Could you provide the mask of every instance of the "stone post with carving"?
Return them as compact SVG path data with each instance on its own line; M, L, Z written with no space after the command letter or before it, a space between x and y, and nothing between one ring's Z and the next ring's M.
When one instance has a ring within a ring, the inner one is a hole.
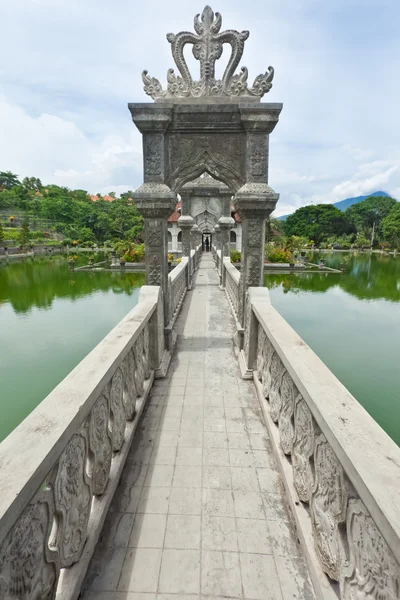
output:
M217 221L220 229L221 247L221 285L224 289L226 278L226 273L224 267L224 258L229 257L230 255L229 241L230 237L230 230L234 227L235 223L234 219L231 217L223 216Z
M245 326L244 319L246 291L250 287L258 287L263 285L265 230L265 221L274 209L279 196L266 184L246 184L237 194L235 198L235 205L242 222L242 251L241 270L239 286L239 319L242 325Z
M189 215L182 215L178 220L178 225L182 231L182 257L188 257L187 282L187 288L191 290L191 274L193 270L192 264L191 251L191 231L195 223L193 218Z
M198 239L200 231L198 226L195 222L192 227L190 235L191 235L191 247L195 250L197 249L198 243ZM193 270L196 270L198 265L198 259L196 254L195 256L195 263L193 266Z
M158 285L162 287L164 302L164 318L166 326L170 312L169 307L168 276L168 243L167 238L168 226L167 222L170 215L174 212L177 201L177 195L168 186L165 182L166 178L165 133L171 118L171 107L151 105L134 105L129 105L133 121L143 135L143 160L144 182L134 193L134 200L139 212L144 216L145 245L146 283L150 285Z

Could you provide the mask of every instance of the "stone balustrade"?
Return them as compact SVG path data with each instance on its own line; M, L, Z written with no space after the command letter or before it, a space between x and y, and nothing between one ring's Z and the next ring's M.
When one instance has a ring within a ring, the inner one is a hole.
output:
M232 264L229 257L224 259L225 281L225 287L226 293L236 319L238 318L239 304L239 288L240 272Z
M187 288L187 272L189 269L189 257L183 257L180 263L168 274L169 296L170 299L169 304L169 319L170 323L168 327L172 327L184 298Z
M350 600L371 598L392 600L400 598L400 450L349 392L271 305L267 288L249 288L246 301L243 355L248 367L253 370L253 377L285 483L286 490L306 556L318 598ZM227 267L227 282L230 276L231 269Z
M0 600L76 600L133 438L136 428L164 350L162 294L159 287L145 285L141 290L138 304L0 445L1 492L0 498ZM182 293L181 275L172 276L174 297L179 298Z

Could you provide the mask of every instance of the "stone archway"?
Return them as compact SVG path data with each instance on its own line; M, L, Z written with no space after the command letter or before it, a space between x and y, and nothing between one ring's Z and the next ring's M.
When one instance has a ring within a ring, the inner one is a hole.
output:
M178 195L187 183L205 173L224 183L234 195L234 202L242 222L242 263L239 304L242 321L245 294L248 286L262 285L265 219L274 209L279 196L268 186L268 169L269 135L277 124L282 104L260 103L260 99L272 86L274 71L270 66L266 73L258 76L250 88L247 83L248 71L242 66L240 73L236 73L249 32L231 30L221 33L222 16L206 6L201 16L195 16L195 33L185 32L167 35L180 76L170 69L167 75L168 82L167 89L163 89L161 83L145 71L142 76L145 92L153 98L154 103L134 103L128 105L133 121L143 135L144 182L134 194L135 203L145 219L146 273L147 284L162 285L166 304L168 300L166 241L168 218L175 208ZM184 57L185 44L193 44L193 54L200 63L200 80L193 80ZM215 61L220 58L224 44L230 45L232 53L222 79L215 79Z

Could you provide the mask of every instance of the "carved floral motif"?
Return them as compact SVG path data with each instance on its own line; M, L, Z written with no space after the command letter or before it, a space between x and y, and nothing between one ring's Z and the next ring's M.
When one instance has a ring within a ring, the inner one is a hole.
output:
M285 371L284 367L280 359L276 353L275 353L272 359L271 364L271 383L269 393L269 397L270 413L271 417L274 422L278 422L280 412L281 408L281 399L280 390L282 378Z
M257 355L257 369L258 377L261 381L262 375L264 369L265 361L265 351L266 335L261 325L259 323L258 328L258 332Z
M344 556L340 527L345 521L348 496L348 488L343 469L332 449L324 435L320 434L316 439L314 453L315 481L311 496L310 508L314 540L317 552L323 571L327 573L330 578L338 581L340 577L341 563Z
M249 347L250 335L251 315L252 311L250 298L248 292L246 295L245 307L244 324L244 346L243 344L244 355L247 361L249 357Z
M133 349L135 364L135 382L137 394L138 396L142 396L144 392L144 376L143 353L143 334L141 333L136 341Z
M61 567L67 567L77 562L81 557L87 537L87 529L91 507L92 495L86 470L87 452L87 441L83 428L80 433L76 433L71 439L60 458L54 487L56 512L60 516L56 536L56 545L59 549Z
M151 370L150 359L150 349L149 328L149 324L147 323L143 330L143 352L144 374L144 378L147 379L150 377Z
M136 412L136 402L137 394L135 380L135 362L133 352L133 350L130 350L127 355L124 361L123 366L124 378L125 382L124 391L124 401L127 421L133 420Z
M145 150L144 154L145 160L145 175L161 175L161 156L162 142L163 138L162 134L154 134L150 136L147 136L145 144Z
M279 424L280 440L281 446L285 454L291 454L294 440L294 424L293 419L294 413L295 399L298 395L298 392L289 374L285 372L282 379L280 394L281 400L281 408L279 418Z
M51 490L47 489L40 492L26 508L6 537L0 548L0 599L5 600L55 600L56 591L59 574L59 562L58 555L54 550L50 550L48 545L54 514L54 506Z
M159 253L150 253L150 251L147 253L151 256L149 258L148 285L154 285L161 286L161 268L162 270L161 259Z
M153 246L161 246L163 239L162 233L163 235L162 221L155 219L148 219L146 225L146 240L148 245Z
M340 580L341 600L398 600L400 596L400 566L364 505L360 499L351 499L348 504L347 517L347 538L350 555L348 563L342 567Z
M117 369L112 379L110 394L110 406L112 418L112 443L113 451L119 451L123 445L124 441L126 422L126 412L123 397L124 380L121 369Z
M109 407L107 397L101 396L97 401L93 407L90 415L89 428L89 447L93 457L93 461L91 477L92 481L92 490L94 495L102 495L106 488L108 481L112 457L112 449L111 436L109 430Z
M266 335L264 351L264 366L262 376L262 381L263 395L266 399L269 395L271 384L271 365L272 359L274 355L274 349L270 341Z
M172 55L181 75L176 76L173 69L169 69L167 76L168 85L167 90L163 90L159 81L155 78L149 76L147 71L143 71L142 77L145 92L154 99L212 96L245 97L261 97L271 89L274 72L273 68L269 67L266 73L257 77L250 89L247 85L248 72L246 67L242 67L240 74L235 74L243 53L245 42L249 35L249 31L228 30L224 32L220 32L222 20L220 13L214 13L210 7L206 6L199 20L199 15L195 16L194 23L195 33L185 31L176 35L169 33L167 38L171 45ZM184 48L187 43L193 45L192 51L194 56L200 63L200 80L193 82L184 54ZM223 44L230 44L232 51L226 68L221 81L215 79L215 62L222 56Z
M311 412L303 398L299 397L296 402L294 414L294 421L295 437L292 452L292 461L294 484L298 495L301 501L306 502L310 502L310 496L314 481L313 472L310 462L314 452L315 430L315 426Z

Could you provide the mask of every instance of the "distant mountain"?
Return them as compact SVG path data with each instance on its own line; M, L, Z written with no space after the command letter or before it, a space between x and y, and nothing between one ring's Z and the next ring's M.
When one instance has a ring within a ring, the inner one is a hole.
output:
M344 211L349 207L354 204L358 203L372 196L390 196L386 192L380 191L376 191L376 192L361 196L350 198L348 198L333 204L335 207L342 211ZM281 220L285 221L289 215L278 216L276 220Z

